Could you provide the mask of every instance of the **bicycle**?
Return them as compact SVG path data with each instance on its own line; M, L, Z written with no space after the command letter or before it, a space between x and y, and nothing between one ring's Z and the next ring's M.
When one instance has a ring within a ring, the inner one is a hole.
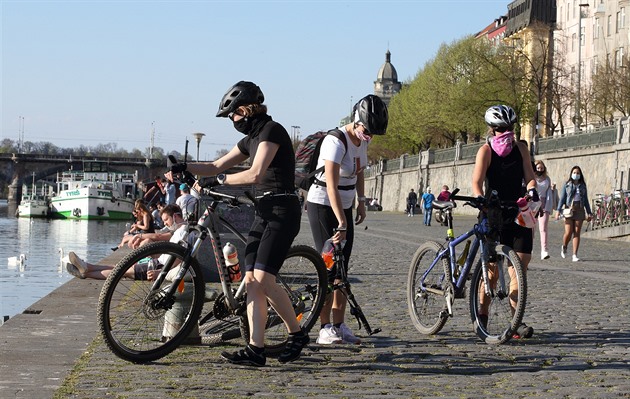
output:
M480 249L480 256L470 279L471 285L469 296L470 315L474 330L483 341L489 344L502 344L510 340L522 321L526 304L527 285L521 262L514 250L497 242L496 231L501 222L496 220L494 215L500 214L501 210L516 207L515 202L500 202L495 191L489 199L454 195L460 190L456 188L448 201L435 201L433 206L445 212L448 227L446 243L442 244L436 241L428 241L419 247L413 257L408 275L407 288L408 309L414 325L419 332L430 335L437 334L453 314L453 306L455 298L465 298L467 281L473 264ZM456 200L466 201L465 204L483 211L480 222L475 224L472 229L454 238L452 209L456 207ZM459 258L455 247L467 240L466 247ZM509 288L516 287L516 294ZM487 321L484 317L487 305ZM474 236L471 244L468 239Z
M348 273L343 252L343 246L339 243L333 243L332 262L331 268L336 266L336 280L340 281L329 286L329 292L331 293L336 290L340 290L346 298L350 307L350 314L356 317L359 329L363 326L369 336L376 334L382 331L380 328L372 329L366 317L351 290L351 284L348 279ZM336 233L337 229L332 230Z
M259 199L246 192L247 196L235 196L204 189L207 201L205 211L196 224L188 224L189 243L154 242L133 251L117 264L104 284L100 294L97 314L101 333L109 349L120 358L137 363L153 361L168 355L186 340L200 326L220 333L228 331L238 319L241 338L249 342L249 327L246 312L246 292L244 280L239 283L233 282L222 251L222 241L217 227L223 226L245 244L246 240L231 223L216 213L218 205L222 203L232 207L242 204L253 205ZM327 284L326 268L320 254L310 246L299 245L291 247L276 280L287 292L303 329L308 332L316 322L325 300ZM201 244L209 237L220 277L221 292L214 300L210 311L200 318L206 297L206 287L200 265L196 258ZM266 353L271 356L277 355L284 349L288 335L282 320L270 305L265 333ZM148 259L160 259L161 268L155 281L128 279L124 274L137 263Z

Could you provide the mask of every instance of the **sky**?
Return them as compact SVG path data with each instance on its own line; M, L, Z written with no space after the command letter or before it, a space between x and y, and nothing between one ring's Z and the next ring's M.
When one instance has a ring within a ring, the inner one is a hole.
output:
M269 114L292 134L306 135L336 127L355 102L374 91L374 84L388 48L400 82L411 81L423 66L435 56L439 47L480 31L500 16L507 14L508 0L331 0L135 1L131 0L89 1L58 1L0 0L1 139L17 140L21 134L26 142L50 142L63 148L115 143L118 148L146 150L153 136L154 146L183 153L186 139L190 140L189 153L196 158L195 132L205 133L199 147L199 160L213 160L219 150L232 148L242 135L236 132L228 119L215 117L221 98L232 85L241 80L253 81L262 88Z

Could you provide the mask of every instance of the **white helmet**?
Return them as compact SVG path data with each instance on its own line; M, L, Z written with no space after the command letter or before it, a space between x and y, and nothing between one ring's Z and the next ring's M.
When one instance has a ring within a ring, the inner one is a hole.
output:
M506 105L497 105L491 107L486 111L485 116L485 120L487 124L491 127L496 128L509 128L515 124L518 120L516 114L512 108Z

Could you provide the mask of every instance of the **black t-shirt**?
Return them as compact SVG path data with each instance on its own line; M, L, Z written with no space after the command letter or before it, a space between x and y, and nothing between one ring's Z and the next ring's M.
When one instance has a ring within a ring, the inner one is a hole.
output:
M264 124L241 140L237 144L240 151L244 154L249 156L251 161L255 158L257 149L260 142L268 141L279 145L278 150L261 181L257 188L263 192L271 191L277 193L293 192L295 189L294 183L295 179L295 155L292 143L289 134L283 126L269 118Z
M524 175L522 155L519 148L515 145L511 152L505 157L501 157L490 147L492 156L490 164L486 173L486 194L496 189L499 199L503 201L515 201L524 195L523 183ZM510 209L503 209L503 223L513 225L513 221L518 213L518 208Z

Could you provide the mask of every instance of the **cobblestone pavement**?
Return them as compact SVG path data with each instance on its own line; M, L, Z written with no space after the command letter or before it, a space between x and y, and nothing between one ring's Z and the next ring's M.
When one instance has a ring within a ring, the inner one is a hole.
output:
M224 346L185 346L153 364L136 365L122 361L109 352L99 337L95 338L57 393L57 397L80 398L155 398L320 397L332 398L411 397L433 397L580 398L630 397L630 243L582 239L579 263L559 257L563 222L550 222L550 260L539 261L539 239L535 238L534 252L528 275L529 293L525 321L536 329L534 337L526 340L513 340L503 346L490 346L481 342L470 327L468 299L460 299L455 303L454 316L437 336L423 336L414 329L407 312L406 281L410 260L416 248L427 239L442 239L446 231L435 222L431 227L423 226L421 216L410 218L398 213L370 212L366 223L358 226L350 272L355 294L373 328L383 328L379 334L364 338L362 346L314 346L317 350L306 350L301 360L285 365L268 358L268 366L261 369L233 366L221 361L219 352L242 345L239 340ZM456 219L456 234L471 226L475 218L461 216ZM304 218L298 242L311 244L309 226ZM348 323L359 336L363 335L355 320L348 318ZM318 330L317 325L311 333L313 343Z

